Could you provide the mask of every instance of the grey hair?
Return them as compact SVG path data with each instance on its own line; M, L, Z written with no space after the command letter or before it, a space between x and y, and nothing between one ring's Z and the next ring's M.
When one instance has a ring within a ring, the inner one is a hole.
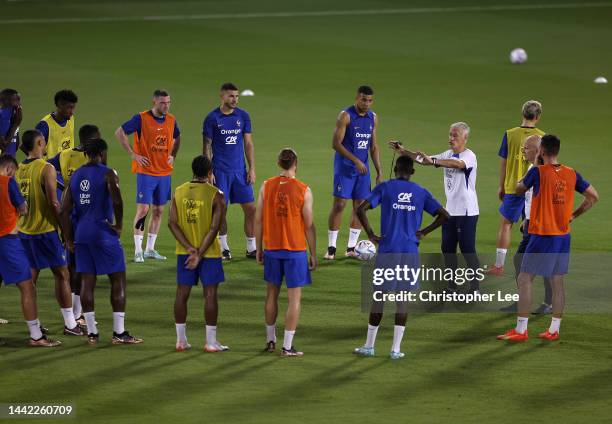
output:
M456 122L452 124L451 124L450 128L451 130L455 128L461 129L463 133L467 136L468 136L470 132L470 128L468 124L460 121L461 122Z
M525 102L522 108L522 114L524 118L528 120L532 120L536 119L541 115L542 111L542 107L541 103L535 100L530 100Z

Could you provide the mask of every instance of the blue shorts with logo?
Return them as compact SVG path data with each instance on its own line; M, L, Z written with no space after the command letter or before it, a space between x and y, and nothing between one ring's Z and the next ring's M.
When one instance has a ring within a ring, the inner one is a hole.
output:
M522 216L524 211L525 201L524 196L520 196L513 194L505 194L502 201L499 211L504 218L513 223L517 222Z
M32 278L30 265L27 256L20 238L16 235L6 235L0 238L0 276L6 285L20 283Z
M185 254L177 254L177 284L183 285L196 286L200 280L203 286L214 285L224 282L224 273L221 258L202 258L197 267L192 270L185 268L185 262L189 255Z
M56 268L66 266L66 252L61 242L57 231L52 231L35 235L31 235L23 233L18 233L25 251L31 268L40 270L47 268Z
M569 265L571 234L552 236L546 236L530 234L529 241L525 250L522 261L520 271L526 273L546 277L550 277L554 275L562 275L567 274Z
M347 176L339 174L334 174L334 183L333 196L346 199L364 200L369 196L371 191L371 186L370 176L369 172L363 175L359 174L354 176Z
M287 288L296 288L311 284L311 277L308 265L308 256L306 251L272 250L264 250L264 280L269 283L280 286L284 277Z
M137 173L136 203L141 204L161 206L165 205L171 198L171 176L153 176L145 174Z
M247 182L247 174L246 170L240 171L230 171L214 170L215 182L216 187L224 193L226 204L241 204L254 202L254 195L253 186Z
M114 239L101 240L95 243L75 243L75 249L74 254L76 265L76 272L97 275L106 275L126 271L124 250L118 238Z

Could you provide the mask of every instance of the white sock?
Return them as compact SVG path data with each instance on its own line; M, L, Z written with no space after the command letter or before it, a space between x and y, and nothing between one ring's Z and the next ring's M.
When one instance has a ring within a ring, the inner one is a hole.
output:
M37 319L30 321L26 321L30 333L30 337L34 340L38 340L43 336L40 327L40 323L38 319Z
M551 323L549 329L549 333L553 334L559 331L561 320L561 318L558 318L552 317Z
M176 326L177 342L178 343L185 343L187 342L186 333L186 323L181 323L183 324L176 323L175 326Z
M68 307L70 308L61 308L61 312L63 316L66 328L71 329L75 328L77 326L74 315L72 307Z
M291 349L292 345L293 338L295 334L295 330L291 331L286 330L285 329L284 334L283 348L287 350Z
M144 236L142 235L134 235L135 253L135 254L142 253L142 244Z
M256 238L254 237L246 237L246 248L248 252L251 252L256 250Z
M517 317L517 324L515 330L516 332L520 334L524 334L527 329L528 323L528 317Z
M332 247L336 247L337 239L339 231L337 229L336 231L328 230L328 246Z
M75 319L81 318L80 317L82 313L82 307L80 299L80 295L72 294L72 300L73 308L72 308Z
M125 331L124 324L125 312L113 312L113 331L117 334L121 334Z
M230 250L228 243L227 236L227 234L223 235L219 235L220 243L221 241L221 246L222 250Z
M496 259L495 266L498 267L503 267L505 263L505 258L507 253L507 249L496 248Z
M359 236L361 232L361 229L358 229L350 228L349 234L349 238L347 247L350 248L354 248L359 240Z
M95 312L93 311L91 312L84 312L84 317L86 321L87 330L88 334L98 334L98 330L96 325L95 316Z
M217 342L216 335L217 326L212 326L206 325L206 344L208 345L212 345L216 343Z
M366 348L373 348L374 346L377 333L379 326L375 326L368 324L367 337L365 345Z
M403 336L405 330L405 326L395 325L394 328L394 334L392 348L392 352L401 352L401 344Z
M152 251L155 250L155 244L157 236L157 234L148 233L147 236L146 250L148 251Z
M266 325L266 329L267 339L268 343L270 341L276 342L275 324L271 324L273 325Z

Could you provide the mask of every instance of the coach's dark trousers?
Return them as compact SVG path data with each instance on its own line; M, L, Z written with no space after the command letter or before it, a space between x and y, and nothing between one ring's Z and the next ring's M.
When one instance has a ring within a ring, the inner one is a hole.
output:
M466 261L468 268L475 269L479 268L479 261L476 252L476 231L478 219L478 215L473 216L451 216L449 220L442 225L442 236L441 249L444 256L446 267L454 269L457 267L457 246L458 246ZM470 290L479 290L479 281L473 278L470 282ZM458 288L454 282L450 282L449 287L453 289Z

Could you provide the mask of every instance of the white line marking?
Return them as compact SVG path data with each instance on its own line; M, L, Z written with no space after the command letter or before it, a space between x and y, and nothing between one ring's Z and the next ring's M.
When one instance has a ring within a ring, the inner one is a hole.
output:
M235 13L201 14L153 16L119 16L97 17L53 18L31 18L0 20L0 25L12 24L55 23L102 23L106 22L157 21L209 20L238 19L281 18L320 17L351 16L410 14L473 12L515 11L536 10L565 9L598 8L612 7L612 3L594 2L584 3L531 4L512 5L471 6L441 7L402 8L388 9L348 10L311 11L297 12L269 12Z

